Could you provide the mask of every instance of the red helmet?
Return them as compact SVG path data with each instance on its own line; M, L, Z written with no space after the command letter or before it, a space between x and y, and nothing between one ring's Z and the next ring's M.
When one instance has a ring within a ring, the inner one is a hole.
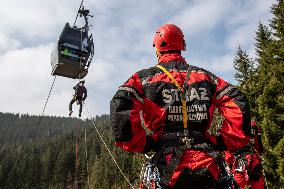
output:
M153 43L153 47L157 48L160 52L172 50L181 50L185 51L186 50L186 46L183 33L181 29L175 25L173 24L166 24L158 28L158 29L154 37Z

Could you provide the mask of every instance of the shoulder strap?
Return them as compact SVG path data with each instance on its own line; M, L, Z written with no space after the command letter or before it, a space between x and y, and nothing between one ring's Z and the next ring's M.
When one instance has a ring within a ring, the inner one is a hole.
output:
M187 129L187 124L188 118L186 104L186 99L185 94L186 96L186 91L185 91L188 85L188 82L190 78L190 75L192 68L189 66L187 73L187 75L183 85L183 87L181 87L171 74L162 66L158 64L158 65L155 66L157 67L163 71L172 81L178 89L181 94L182 100L182 105L183 121L184 129Z
M180 92L182 89L182 88L174 78L164 67L160 65L156 65L156 67L157 67L163 71L172 81L178 89Z

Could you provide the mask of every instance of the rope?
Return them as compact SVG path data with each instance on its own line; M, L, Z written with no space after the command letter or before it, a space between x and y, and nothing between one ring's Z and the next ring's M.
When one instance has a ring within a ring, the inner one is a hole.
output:
M47 104L48 101L52 90L56 79L56 76L54 76L54 79L50 88L49 93L44 106L43 110L41 114L42 117L44 113L46 108Z
M113 161L119 170L122 175L125 179L131 188L134 189L134 187L130 182L126 176L123 172L119 165L118 164L116 160L108 147L102 137L93 120L92 118L91 120L93 125L96 131L104 145L105 146ZM87 107L85 103L84 104L85 107L89 117L91 117L91 116Z
M49 93L47 98L42 112L38 123L38 125L39 127L41 123L43 118L43 115L45 111L47 104L49 100L50 95L54 85L56 78L56 76L54 76L54 79L50 88Z
M85 0L82 0L81 4L80 5L79 9L76 16L73 27L75 26L79 13L81 8L83 4L83 1Z
M81 76L81 71L82 57L82 29L80 29L80 54L79 67L80 65L79 70L79 75L78 79L80 82Z

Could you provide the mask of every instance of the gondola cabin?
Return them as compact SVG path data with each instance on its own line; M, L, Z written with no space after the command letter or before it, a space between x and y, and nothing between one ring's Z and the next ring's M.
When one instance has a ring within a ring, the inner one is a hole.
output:
M89 65L93 55L93 42L92 35L88 36L88 27L79 28L75 27L71 27L67 22L63 30L55 47L52 52L51 57L52 75L56 75L75 79L79 79L84 78L87 74Z

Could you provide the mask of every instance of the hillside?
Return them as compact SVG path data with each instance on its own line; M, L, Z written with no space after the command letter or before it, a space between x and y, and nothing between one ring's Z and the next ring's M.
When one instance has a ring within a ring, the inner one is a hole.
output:
M123 179L118 170L112 162L111 158L98 136L90 120L84 121L72 118L50 117L44 117L6 113L0 113L0 141L1 145L0 152L0 188L72 188L77 184L78 188L88 188L88 176L90 188L127 188L127 182ZM116 157L119 164L132 183L137 180L140 172L141 165L140 156L125 153L118 149L114 148L110 127L109 115L103 115L94 119L96 125L109 148ZM78 160L76 164L76 139L77 137ZM86 128L86 142L84 134ZM89 171L87 171L87 162L88 166Z

